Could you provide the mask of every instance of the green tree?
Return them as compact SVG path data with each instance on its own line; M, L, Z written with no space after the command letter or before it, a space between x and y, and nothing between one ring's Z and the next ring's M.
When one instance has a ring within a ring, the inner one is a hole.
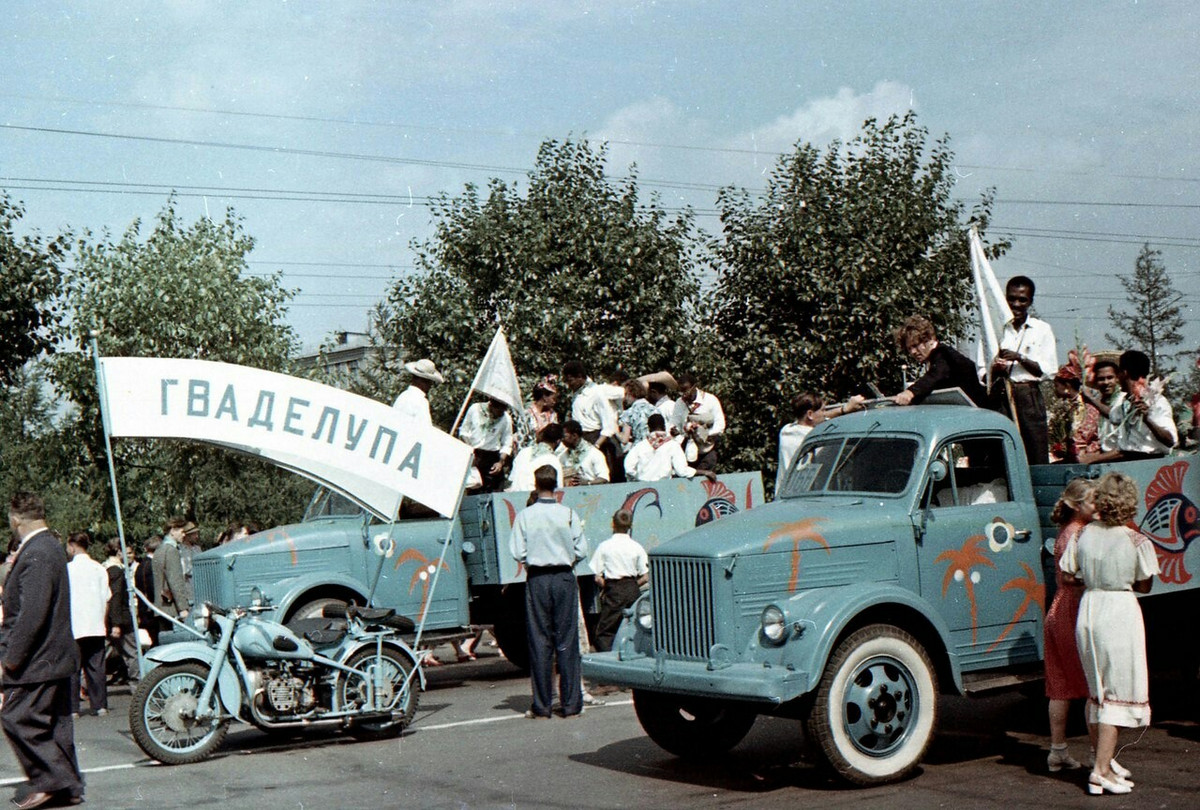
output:
M485 197L471 184L458 197L441 196L434 206L435 232L430 240L414 246L419 272L396 283L378 327L380 341L410 358L430 356L453 384L434 387L432 405L437 422L448 426L499 322L506 328L516 369L529 381L543 373L557 371L566 359L581 358L598 372L619 366L641 372L681 365L693 344L694 312L698 291L692 213L670 216L655 199L641 201L635 177L616 183L605 176L605 149L583 141L543 142L523 195L516 186L492 179ZM391 387L373 394L388 400L400 387L394 358L382 377Z
M1182 343L1184 321L1180 305L1183 296L1174 286L1162 260L1160 250L1152 250L1147 242L1137 257L1133 276L1117 275L1127 295L1130 312L1122 312L1109 305L1108 316L1118 335L1106 334L1105 339L1115 345L1143 350L1151 358L1151 376L1161 377L1175 370L1171 360L1175 355L1172 349Z
M37 236L16 236L15 229L24 214L24 208L4 194L0 194L0 385L7 385L14 382L19 371L26 362L54 348L54 327L59 323L59 312L56 305L61 277L60 265L68 250L69 236L61 235L47 241Z
M158 216L150 233L143 238L141 222L135 221L118 241L85 233L76 245L75 271L64 286L75 351L58 353L53 366L53 382L78 408L72 428L87 459L97 495L107 489L107 473L90 341L95 332L102 355L193 358L233 363L284 372L298 342L286 319L286 303L292 293L283 288L279 276L257 277L248 275L246 258L254 242L231 209L220 222L204 218L188 226L177 216L172 198ZM152 527L174 512L213 525L235 517L269 523L294 518L309 484L268 465L195 443L124 440L115 448L125 517ZM112 514L109 508L95 520L105 521Z
M954 197L953 157L946 136L930 145L912 113L880 123L868 119L859 135L847 144L835 142L824 152L804 142L778 161L761 196L733 187L719 192L722 234L714 250L720 261L706 316L712 327L710 386L722 397L729 415L723 460L734 468L773 468L778 427L791 419L789 401L801 389L817 390L839 399L862 390L869 381L893 392L901 389L901 365L909 361L895 348L891 332L909 315L920 314L932 320L942 339L951 342L965 334L972 295L966 211ZM969 217L984 232L992 198L985 194ZM989 249L995 257L1003 245Z

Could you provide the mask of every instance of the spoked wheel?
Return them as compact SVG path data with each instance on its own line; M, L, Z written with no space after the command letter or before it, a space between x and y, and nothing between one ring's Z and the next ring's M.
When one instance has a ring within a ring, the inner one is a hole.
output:
M378 705L390 708L390 715L380 715L354 722L349 729L351 734L361 739L382 739L400 733L412 720L419 704L419 683L415 677L404 684L413 666L411 661L401 653L385 647L377 660L374 649L366 648L356 653L348 660L347 665L365 674L343 673L339 683L339 703L346 709L362 708L370 705L372 690L378 690Z
M207 758L220 746L227 732L229 720L220 720L219 699L214 692L208 707L212 717L197 721L199 701L210 668L198 663L190 662L180 664L159 666L150 671L135 691L130 707L130 727L136 743L151 758L168 765L190 764Z
M920 643L907 632L889 625L870 625L851 634L835 649L819 685L807 718L807 731L831 770L845 780L861 786L877 785L903 778L915 771L933 736L937 711L937 683L933 665Z

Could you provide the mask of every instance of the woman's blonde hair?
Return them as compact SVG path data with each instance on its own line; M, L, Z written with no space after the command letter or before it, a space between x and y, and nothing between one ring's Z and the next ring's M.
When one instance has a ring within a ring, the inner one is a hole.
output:
M1137 512L1139 493L1136 483L1127 475L1117 472L1110 472L1101 477L1097 483L1093 497L1098 519L1105 524L1111 526L1123 525L1133 519Z
M1070 522L1080 507L1094 491L1096 482L1081 478L1075 478L1068 483L1053 508L1051 519L1053 523L1059 526L1063 526Z

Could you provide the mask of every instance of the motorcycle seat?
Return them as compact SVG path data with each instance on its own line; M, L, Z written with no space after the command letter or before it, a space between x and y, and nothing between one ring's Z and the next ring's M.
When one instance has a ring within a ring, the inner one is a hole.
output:
M310 619L294 619L287 624L288 628L317 647L329 646L338 643L345 637L347 630L346 622L324 618L312 618Z

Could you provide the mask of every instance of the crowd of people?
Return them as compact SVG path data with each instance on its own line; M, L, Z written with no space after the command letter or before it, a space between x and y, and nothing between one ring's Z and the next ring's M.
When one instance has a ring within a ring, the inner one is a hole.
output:
M558 472L562 486L700 476L714 478L719 459L719 440L725 429L725 413L718 397L700 388L695 375L658 372L632 378L618 370L604 382L595 381L584 363L574 359L563 364L561 375L545 374L533 385L532 400L521 413L513 413L507 404L492 396L468 406L457 429L458 437L474 449L474 464L467 492L533 491L535 467L548 463ZM411 381L392 404L395 409L425 425L433 425L427 398L431 387L445 380L433 361L426 358L403 365ZM567 393L569 402L560 415L559 396Z

